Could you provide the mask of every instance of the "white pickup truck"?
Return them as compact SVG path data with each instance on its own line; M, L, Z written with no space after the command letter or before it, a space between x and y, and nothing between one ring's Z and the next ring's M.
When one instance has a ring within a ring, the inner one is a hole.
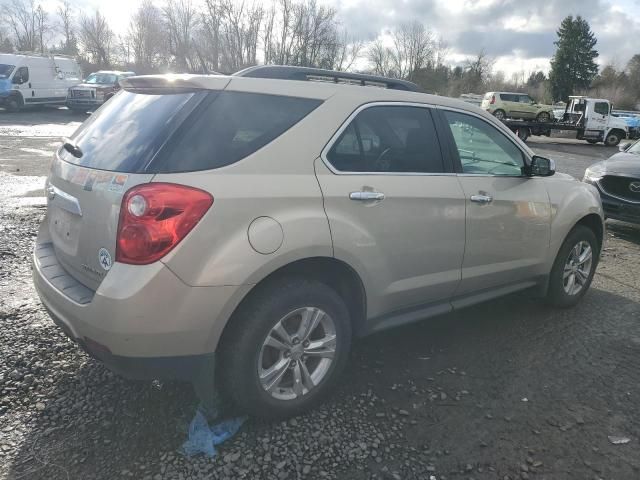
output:
M621 140L627 137L629 129L625 121L612 115L612 105L607 99L598 99L581 96L571 96L562 117L552 122L545 122L514 120L504 120L504 123L524 141L531 135L538 135L551 136L551 130L576 131L575 138L586 141L593 144L601 142L608 146L617 146Z

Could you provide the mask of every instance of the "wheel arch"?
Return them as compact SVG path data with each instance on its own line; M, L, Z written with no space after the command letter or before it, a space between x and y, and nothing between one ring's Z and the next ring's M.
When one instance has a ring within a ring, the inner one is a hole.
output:
M239 310L256 295L269 286L288 277L303 277L320 281L336 291L344 301L349 311L354 336L358 336L364 333L366 329L366 294L363 282L355 270L344 262L332 257L311 257L293 261L279 268L265 276L248 291L231 314L218 339L216 347L225 341L225 335L229 332L234 321L235 312Z
M597 214L591 213L584 216L576 223L572 229L579 225L582 225L592 230L597 238L599 245L599 252L601 252L603 247L604 239L604 226L601 217Z

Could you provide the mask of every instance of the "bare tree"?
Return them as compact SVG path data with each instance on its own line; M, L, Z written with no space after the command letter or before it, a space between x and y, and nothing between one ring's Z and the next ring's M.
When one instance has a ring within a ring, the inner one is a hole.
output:
M131 19L128 33L127 44L131 51L127 53L132 55L137 71L146 73L154 71L165 59L164 51L166 44L166 37L162 14L162 11L154 5L152 0L144 0Z
M350 70L354 64L360 57L363 51L365 44L363 40L350 36L346 30L336 33L336 41L330 49L328 55L331 60L329 68L340 71Z
M81 16L79 23L79 38L80 44L84 53L92 63L104 67L109 67L111 63L112 46L114 39L114 33L110 28L105 17L96 9L94 16Z
M197 63L195 60L194 44L193 40L195 33L199 26L199 15L191 0L168 0L163 12L168 33L168 48L170 53L174 59L175 66L178 71L194 71L197 67Z
M3 9L2 15L14 38L14 43L18 51L35 51L37 47L36 13L35 15L36 6L34 0L12 0L3 5Z
M434 47L433 35L423 24L417 21L408 23L404 23L390 33L395 47L392 49L393 57L394 67L399 77L412 80L417 72L428 64L433 59Z
M45 37L50 33L51 29L47 22L48 18L48 13L43 9L41 5L38 5L34 11L36 26L36 33L40 52L43 53L45 52Z
M488 79L493 67L494 60L487 55L485 50L481 49L477 56L466 61L464 77L465 77L465 86L468 92L480 92L483 88L485 83Z
M63 53L70 55L75 55L78 53L76 33L75 32L75 24L73 11L69 0L64 0L57 10L57 13L59 21L59 29L63 36L63 42L62 49Z
M367 51L367 58L370 63L373 73L384 76L391 77L397 77L398 75L394 68L393 53L390 48L384 45L382 41L379 38L370 45Z

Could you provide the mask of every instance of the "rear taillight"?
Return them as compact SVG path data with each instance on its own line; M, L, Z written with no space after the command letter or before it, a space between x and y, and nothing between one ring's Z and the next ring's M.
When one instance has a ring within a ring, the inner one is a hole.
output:
M495 104L495 96L496 95L492 96L490 103L491 104Z
M121 207L117 234L116 261L123 263L140 265L151 263L161 258L174 248L193 228L213 204L213 197L207 192L191 187L167 183L148 183L131 188L124 196Z

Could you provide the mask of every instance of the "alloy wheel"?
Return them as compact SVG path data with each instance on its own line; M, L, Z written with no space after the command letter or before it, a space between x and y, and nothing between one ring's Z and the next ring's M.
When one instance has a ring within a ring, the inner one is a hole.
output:
M273 397L279 400L292 400L306 395L320 384L331 368L336 352L336 329L334 321L327 313L317 307L305 307L294 310L279 320L271 330L263 342L258 359L258 378L263 389Z
M572 248L566 261L563 272L563 286L566 293L572 296L577 294L582 291L589 279L593 260L593 251L591 245L584 240L579 242Z

